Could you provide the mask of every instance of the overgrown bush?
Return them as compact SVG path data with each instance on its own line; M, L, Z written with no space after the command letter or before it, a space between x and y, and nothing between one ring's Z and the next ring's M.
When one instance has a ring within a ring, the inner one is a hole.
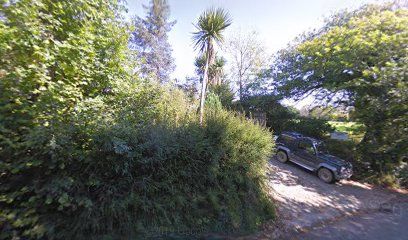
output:
M224 230L251 230L265 219L273 217L273 207L263 188L264 165L273 145L269 132L220 108L209 110L204 127L199 125L193 108L181 92L142 81L132 74L138 60L129 56L128 48L129 30L123 20L123 1L109 0L86 1L82 0L62 1L41 0L37 1L12 1L0 5L0 222L0 239L133 239L148 235L182 231L198 232Z
M387 174L381 175L374 170L366 160L364 155L360 153L359 149L361 146L353 140L343 141L336 140L332 139L326 139L325 144L327 147L328 151L332 154L350 162L353 164L353 174L352 178L358 180L385 186L390 187L401 187L408 188L408 164L405 162L402 163L393 174Z
M408 188L408 161L406 160L407 161L403 162L397 172L397 176L399 185L405 188Z
M352 178L359 180L366 180L366 178L372 174L372 169L370 172L369 166L363 162L361 156L358 152L358 144L352 140L344 141L337 140L333 139L326 139L325 144L329 153L348 161L353 164L353 174Z
M214 94L218 96L221 103L225 108L230 108L232 104L232 102L234 98L234 94L232 90L230 89L230 85L227 83L223 83L219 85L210 85L209 88L209 92Z
M284 131L297 131L308 136L323 138L327 136L329 132L335 130L330 125L327 120L321 119L302 117L295 109L284 106L279 102L280 100L277 96L271 95L259 95L248 97L235 105L234 108L239 111L242 111L249 115L254 112L266 113L266 126L272 129L276 133L280 133Z
M131 239L142 235L149 236L171 232L189 231L199 233L209 231L242 231L255 229L262 221L273 217L274 213L272 204L265 191L264 178L265 165L273 147L273 142L269 131L220 108L208 108L205 125L201 127L179 91L164 90L148 83L122 83L120 90L115 90L113 95L91 98L78 104L73 112L63 121L55 122L48 126L38 126L26 139L31 143L26 157L2 166L0 229L2 233L1 238L10 238L14 236L24 236L29 238L90 239Z
M285 125L286 130L294 131L299 132L307 136L313 137L321 139L327 137L328 133L332 132L335 128L331 127L327 120L322 119L310 118L298 116L297 118L292 119L288 120L288 121Z
M345 141L338 140L334 139L326 139L325 142L328 151L333 154L345 160L352 162L356 160L357 159L356 152L357 144L351 140Z

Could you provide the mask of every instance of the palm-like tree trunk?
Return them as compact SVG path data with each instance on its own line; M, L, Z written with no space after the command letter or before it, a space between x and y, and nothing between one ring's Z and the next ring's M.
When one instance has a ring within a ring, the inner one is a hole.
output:
M204 74L202 84L200 100L200 125L203 125L204 111L205 100L206 94L207 84L209 76L209 67L212 61L213 57L213 50L214 52L212 41L210 38L209 41L207 43L207 49L206 53L207 57L206 58L206 62L204 70Z
M204 125L203 124L204 108L205 98L206 87L208 79L208 60L206 60L205 68L204 70L204 74L202 82L201 94L200 99L200 125Z
M212 8L202 14L199 18L196 27L198 31L194 33L193 39L195 42L195 47L200 49L200 52L206 52L206 61L202 85L200 101L200 125L203 125L204 112L206 92L207 85L209 77L209 69L214 61L214 47L213 43L219 43L223 42L223 37L222 32L231 24L231 20L228 13L221 8L215 9Z

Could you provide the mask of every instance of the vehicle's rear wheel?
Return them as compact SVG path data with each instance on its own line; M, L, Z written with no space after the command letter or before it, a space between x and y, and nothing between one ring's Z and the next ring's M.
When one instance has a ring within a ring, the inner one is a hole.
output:
M288 157L286 153L284 151L280 150L277 152L277 158L280 162L284 163L288 161Z
M318 177L322 180L327 183L333 183L335 179L333 173L328 169L323 167L318 170Z

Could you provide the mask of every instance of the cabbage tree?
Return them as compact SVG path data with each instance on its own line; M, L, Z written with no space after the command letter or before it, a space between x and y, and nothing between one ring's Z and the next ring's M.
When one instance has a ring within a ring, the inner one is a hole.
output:
M216 9L212 8L207 10L200 16L196 25L195 26L197 31L193 33L193 39L196 49L199 49L200 53L206 54L206 60L201 90L200 103L200 125L203 121L206 87L209 76L209 67L213 64L215 57L215 52L214 48L215 44L220 44L224 41L223 33L226 28L231 25L232 21L228 13L224 9L220 8Z

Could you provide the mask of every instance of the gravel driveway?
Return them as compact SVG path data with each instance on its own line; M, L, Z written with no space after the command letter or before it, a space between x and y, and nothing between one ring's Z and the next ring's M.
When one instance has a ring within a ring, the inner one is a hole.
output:
M286 239L338 239L333 235L312 235L315 233L327 231L331 232L329 227L338 229L339 239L358 239L363 236L351 235L351 238L344 238L343 231L340 230L342 225L345 229L349 224L351 227L350 219L354 218L354 222L361 221L360 225L354 225L354 226L370 227L365 225L371 222L365 218L382 214L390 214L388 216L404 211L407 215L394 219L391 228L396 226L404 230L408 214L408 195L378 187L375 187L357 182L343 180L335 184L327 184L321 181L315 174L300 167L292 163L282 163L272 158L268 168L268 174L269 184L273 191L273 196L277 203L279 216L278 225L279 231L276 231L276 223L268 229L267 225L264 230L256 234L242 239L269 239L273 238ZM386 238L389 239L408 239L407 234L400 238ZM356 234L359 230L356 228L352 234ZM382 224L372 220L373 224ZM366 216L358 220L358 216ZM383 217L379 219L387 219Z
M408 222L408 203L405 204L394 204L394 211L379 211L371 213L359 214L342 219L334 223L320 226L312 229L309 231L290 236L291 239L308 240L367 240L385 240L383 239L392 240L408 240L408 229L406 226Z

